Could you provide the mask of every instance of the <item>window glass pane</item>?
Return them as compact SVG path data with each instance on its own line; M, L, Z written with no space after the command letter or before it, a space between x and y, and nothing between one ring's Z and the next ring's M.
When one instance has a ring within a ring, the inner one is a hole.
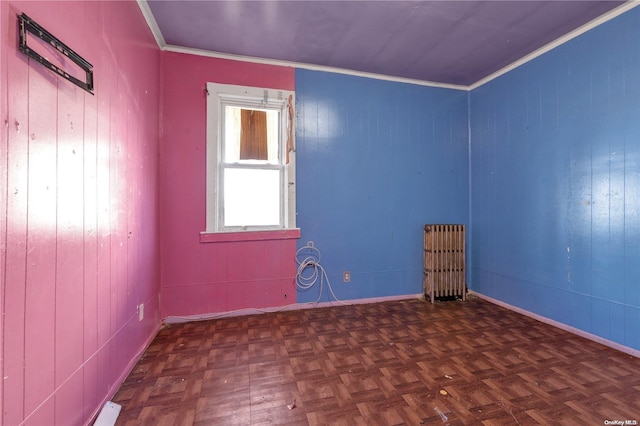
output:
M259 163L278 164L279 115L279 111L244 108L226 105L224 109L224 161L228 163Z
M247 169L225 168L224 173L224 227L239 226L275 226L280 225L280 172L276 170L265 170Z

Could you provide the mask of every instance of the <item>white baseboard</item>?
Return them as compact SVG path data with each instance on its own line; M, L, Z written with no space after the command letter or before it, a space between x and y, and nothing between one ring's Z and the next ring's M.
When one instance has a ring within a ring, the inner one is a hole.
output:
M121 410L121 405L114 403L111 401L107 401L100 412L93 426L114 426Z
M237 316L250 315L306 309L319 308L335 306L363 304L377 303L390 301L425 298L423 293L418 294L412 294L391 296L340 301L298 303L279 307L267 308L248 308L218 313L213 313L183 316L169 316L164 319L165 324L171 324L195 321L199 321Z
M569 332L612 348L635 357L640 358L640 351L618 343L609 340L557 321L548 318L498 300L474 291L469 290L469 294L518 313Z

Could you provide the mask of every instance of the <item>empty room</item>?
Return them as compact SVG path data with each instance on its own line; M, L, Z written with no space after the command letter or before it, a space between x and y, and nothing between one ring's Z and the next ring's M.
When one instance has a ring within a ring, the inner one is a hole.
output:
M0 424L9 426L126 425L434 425L637 424L640 420L640 6L638 1L213 1L144 0L28 1L0 0L0 114L3 123L0 150L0 365Z

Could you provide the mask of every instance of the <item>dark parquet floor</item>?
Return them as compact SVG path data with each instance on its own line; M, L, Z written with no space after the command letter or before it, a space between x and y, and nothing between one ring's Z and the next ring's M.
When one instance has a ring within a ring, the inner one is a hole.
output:
M117 425L397 425L603 425L607 421L640 421L640 359L631 356L473 297L464 302L455 301L431 303L416 299L372 304L329 307L255 315L170 325L162 329L112 400L123 405Z

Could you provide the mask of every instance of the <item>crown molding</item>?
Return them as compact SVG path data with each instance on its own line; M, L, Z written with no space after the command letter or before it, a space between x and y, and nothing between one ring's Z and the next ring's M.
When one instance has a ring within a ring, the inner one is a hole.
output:
M470 85L460 85L421 80L352 70L334 67L280 60L246 56L185 47L167 44L146 0L136 0L159 47L163 51L238 61L288 67L327 72L416 85L466 91L471 91L525 64L600 25L640 5L640 0L630 0L605 14L598 17L565 35L528 54L497 71L485 77Z
M569 41L610 20L640 5L640 0L630 0L625 3L603 15L581 26L561 37L530 53L515 61L505 67L474 83L468 86L468 90L473 90L527 63Z
M155 39L158 46L161 50L166 46L166 43L163 35L148 4L147 0L136 0L139 7Z
M388 81L404 83L416 85L451 89L467 91L469 86L442 83L406 78L392 76L381 74L363 72L340 68L288 61L270 59L230 54L218 52L184 47L172 45L167 45L161 50L169 52L188 54L207 57L262 64L296 68L309 70L335 73Z

